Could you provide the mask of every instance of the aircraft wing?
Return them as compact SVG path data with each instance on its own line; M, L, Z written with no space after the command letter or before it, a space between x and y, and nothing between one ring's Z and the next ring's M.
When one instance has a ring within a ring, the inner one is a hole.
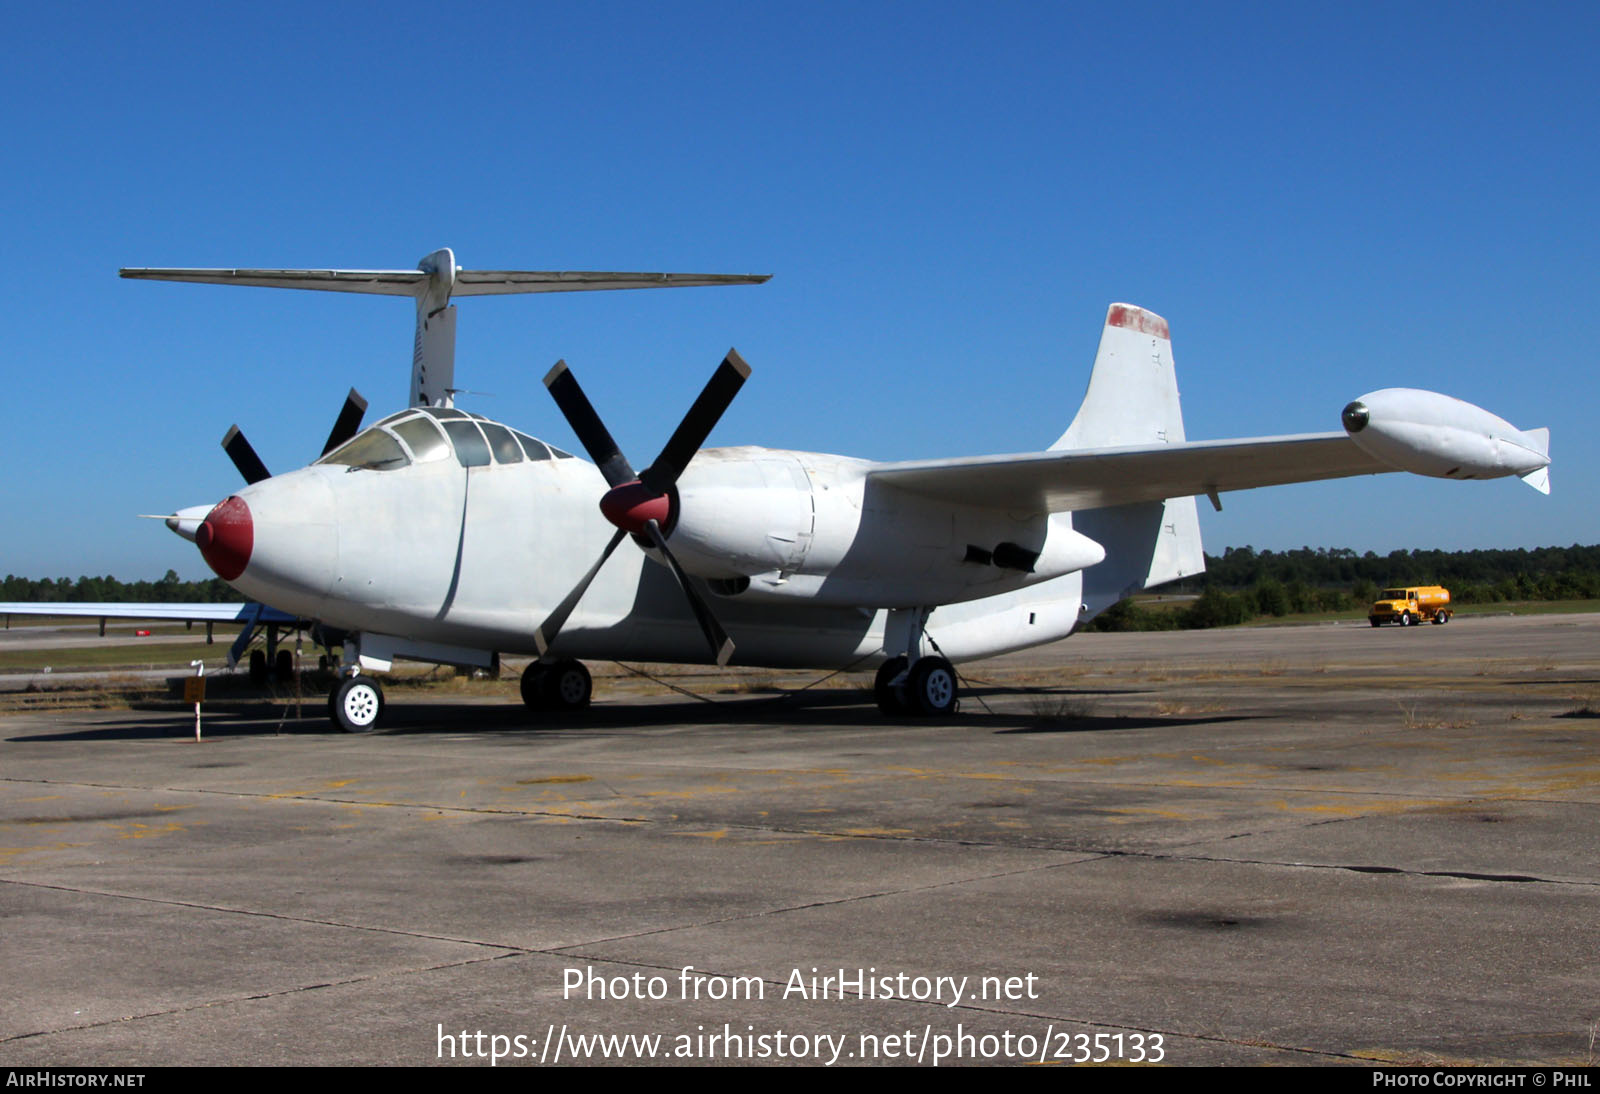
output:
M0 615L33 615L106 619L117 618L183 622L250 623L294 623L299 618L270 607L251 602L215 603L165 602L0 602Z
M867 473L872 481L952 503L1029 512L1078 510L1400 470L1362 451L1342 432L1183 443L874 464Z

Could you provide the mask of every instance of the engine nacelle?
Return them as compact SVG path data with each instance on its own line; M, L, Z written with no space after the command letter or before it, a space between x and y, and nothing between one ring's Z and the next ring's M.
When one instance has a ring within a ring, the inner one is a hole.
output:
M868 485L866 461L777 450L715 449L703 451L679 480L676 520L668 541L684 569L707 580L716 594L744 599L878 608L955 603L1006 592L1078 572L1105 559L1104 547L1073 529L1070 515L1014 514L991 508L960 506L880 485Z
M1391 388L1366 394L1346 406L1340 418L1349 437L1361 450L1391 466L1426 476L1462 479L1484 479L1516 475L1548 493L1544 469L1549 465L1547 428L1522 431L1485 409L1439 393L1419 389Z
M671 548L685 570L711 580L735 580L766 571L792 571L802 568L810 547L815 519L810 483L802 465L786 453L754 454L754 449L711 449L701 453L678 482L678 516L670 537Z

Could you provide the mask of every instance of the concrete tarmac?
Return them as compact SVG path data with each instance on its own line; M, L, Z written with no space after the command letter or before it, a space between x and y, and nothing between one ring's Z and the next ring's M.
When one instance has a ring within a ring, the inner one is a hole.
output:
M952 720L882 719L859 682L837 678L796 696L769 694L822 675L744 676L733 693L698 671L672 679L717 701L616 691L582 717L549 719L503 701L392 697L390 725L370 737L334 733L315 702L299 724L264 706L208 715L204 744L184 711L28 712L0 719L0 1057L7 1065L376 1064L595 1062L1060 1062L1107 1058L1176 1064L1592 1064L1600 1014L1600 615L1459 618L1444 627L1300 626L1149 635L1093 635L963 668L974 687Z

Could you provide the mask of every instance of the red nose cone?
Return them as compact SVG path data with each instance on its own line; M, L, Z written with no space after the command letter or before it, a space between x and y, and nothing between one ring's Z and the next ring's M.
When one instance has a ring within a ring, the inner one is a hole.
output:
M637 480L615 487L603 496L600 503L601 512L615 526L634 535L643 535L648 521L655 520L663 530L667 529L671 508L671 500L667 495L654 492Z
M198 528L195 539L207 564L224 580L232 581L242 574L249 561L253 546L253 522L247 504L238 496L231 496L214 508Z

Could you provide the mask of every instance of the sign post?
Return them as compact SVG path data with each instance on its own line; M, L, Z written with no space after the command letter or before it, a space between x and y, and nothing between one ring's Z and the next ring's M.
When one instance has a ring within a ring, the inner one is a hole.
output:
M185 702L193 702L195 714L195 739L198 744L202 739L201 722L201 706L204 698L205 688L205 682L203 664L203 660L193 660L190 665L196 668L196 676L185 679Z

